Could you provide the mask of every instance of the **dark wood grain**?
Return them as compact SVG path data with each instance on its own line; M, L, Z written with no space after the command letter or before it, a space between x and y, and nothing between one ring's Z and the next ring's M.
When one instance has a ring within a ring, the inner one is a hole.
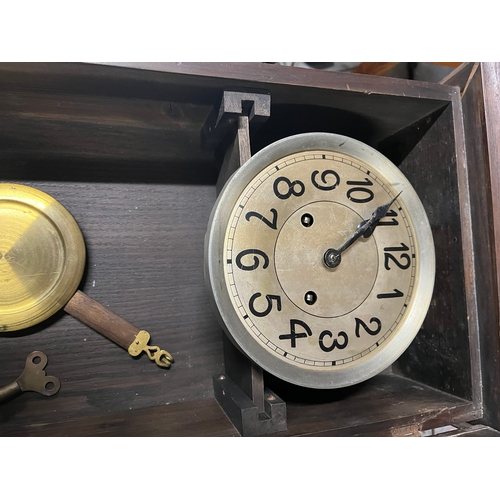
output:
M475 222L476 232L481 234L478 238L483 245L477 259L482 263L482 284L480 292L481 305L484 310L485 323L481 340L482 380L484 397L485 423L500 429L500 337L499 333L500 317L499 309L500 277L500 150L498 142L500 131L500 69L498 64L484 63L474 80L469 99L468 120L478 133L479 140L475 142L469 141L469 149L474 149L472 156L477 161L478 181L484 185L484 190L476 193L476 217Z
M272 436L363 436L367 435L388 436L418 435L419 431L439 427L458 420L474 419L476 415L470 402L443 393L395 375L381 375L348 391L330 391L322 403L314 404L292 400L287 403L288 429ZM24 426L9 425L3 428L2 436L235 436L239 435L213 398L195 401L115 412L75 419L68 419L58 423L31 422Z
M389 78L385 79L375 78L371 75L356 75L344 73L318 71L301 68L290 68L262 63L175 63L164 62L160 63L100 63L112 66L143 69L152 71L203 77L212 77L246 81L251 80L255 86L268 82L298 86L304 89L309 87L348 90L354 92L362 92L401 95L409 97L420 97L424 95L430 99L442 99L447 89L439 85L427 82L407 82L403 86Z
M469 330L466 301L466 287L461 243L462 239L459 190L456 165L457 161L453 120L453 110L451 106L443 112L426 133L399 165L418 193L426 210L433 234L436 257L436 275L433 298L422 328L409 348L393 366L400 373L460 397L472 399L472 391Z
M20 93L0 93L0 103L15 101L34 109L35 113L24 113L18 109L5 109L9 106L0 106L0 135L2 142L0 156L2 160L22 160L27 161L53 159L70 161L76 157L83 159L123 160L129 162L133 160L145 162L174 161L181 164L210 162L212 155L198 147L200 125L205 119L209 109L201 107L196 113L188 113L190 106L173 103L157 103L153 110L149 99L122 108L128 112L117 113L116 108L120 106L120 100L114 103L112 98L92 98L84 99L80 96L65 96L57 103L53 96L41 94L30 100ZM69 110L61 111L59 107L64 98L70 103Z
M396 375L388 374L378 376L358 386L344 390L333 390L321 395L322 401L315 404L297 399L287 400L287 412L288 430L276 435L281 436L344 436L369 435L401 435L400 428L413 426L413 431L424 430L447 424L455 419L463 420L473 418L475 413L470 402L449 395ZM277 392L278 396L283 397L283 393Z
M423 82L414 82L363 75L351 75L262 64L193 63L123 64L117 65L36 63L30 64L0 63L0 136L4 145L0 150L0 158L28 160L67 157L117 159L137 159L143 161L175 161L185 164L210 161L209 153L199 148L199 133L213 105L219 101L223 90L232 89L262 91L272 94L271 130L276 129L276 134L269 135L269 141L275 140L283 126L288 135L290 116L277 117L274 107L285 105L292 111L296 134L309 127L312 115L317 114L315 131L328 131L347 134L359 128L364 141L373 144L440 108L451 99L449 87ZM322 119L324 109L331 110L330 120ZM364 123L363 128L352 126L355 121Z
M500 126L500 68L498 64L490 63L482 63L482 72L483 90L485 106L485 124L487 135L487 140L492 198L492 213L493 229L496 242L500 241L500 148L498 141ZM497 266L496 272L497 288L500 289L500 266ZM496 246L496 261L500 263L500 245Z
M66 420L56 424L34 423L24 428L15 428L6 432L3 436L22 436L81 437L89 436L102 437L213 437L230 437L239 436L237 431L222 411L214 399L202 399L200 400L170 405L164 405L119 412L113 414Z

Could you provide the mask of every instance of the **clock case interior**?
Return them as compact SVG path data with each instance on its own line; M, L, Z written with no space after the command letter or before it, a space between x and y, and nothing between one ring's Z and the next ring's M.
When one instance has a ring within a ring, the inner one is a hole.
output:
M0 334L0 387L18 378L27 354L36 349L48 354L50 371L63 382L59 394L49 399L29 393L10 402L0 410L0 435L245 435L237 419L230 420L217 401L217 379L226 374L224 354L226 341L209 303L203 272L203 241L224 155L234 143L238 119L228 120L225 132L207 146L206 127L220 106L226 91L270 96L269 117L250 120L251 155L280 138L304 132L329 132L353 137L379 150L401 169L421 198L432 228L436 253L436 278L433 299L423 327L406 352L385 372L357 386L335 390L314 390L297 387L262 373L264 384L285 406L285 426L268 431L277 435L410 435L448 425L498 427L498 303L494 277L494 240L490 221L491 197L484 116L482 77L488 66L462 65L445 85L252 63L114 64L5 64L0 64L0 181L25 183L48 192L69 209L82 229L89 254L80 289L151 333L153 339L173 354L176 362L168 372L143 359L131 359L113 344L62 312L28 331ZM237 353L226 354L242 364L248 362ZM247 380L233 381L245 393ZM253 114L251 105L244 105L242 115Z

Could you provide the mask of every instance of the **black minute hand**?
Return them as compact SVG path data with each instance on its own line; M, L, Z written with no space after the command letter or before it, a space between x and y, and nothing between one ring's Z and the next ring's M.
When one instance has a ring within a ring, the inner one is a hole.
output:
M372 214L369 220L365 220L360 223L355 231L339 249L328 249L324 255L324 262L327 267L334 268L340 264L341 260L341 254L348 248L358 239L362 236L369 237L374 231L379 221L384 217L385 217L392 203L398 198L401 192L394 197L391 201L384 205L377 207L375 211Z

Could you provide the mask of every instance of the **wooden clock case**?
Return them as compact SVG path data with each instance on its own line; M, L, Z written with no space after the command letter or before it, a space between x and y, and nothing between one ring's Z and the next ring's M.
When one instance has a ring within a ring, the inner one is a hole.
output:
M0 334L0 387L18 378L30 351L43 350L49 357L47 372L61 379L61 391L51 399L29 392L0 407L0 436L77 436L90 435L147 436L236 436L240 434L215 400L213 378L224 372L223 335L209 304L203 273L203 242L210 211L216 198L217 175L221 165L221 150L203 148L200 133L212 111L218 109L224 91L253 92L270 95L271 109L268 119L257 128L250 123L252 153L283 137L304 132L330 132L350 136L373 146L392 160L412 182L427 211L435 240L437 268L434 296L424 326L408 350L389 370L358 386L334 391L303 390L267 376L264 380L286 404L286 428L273 435L353 436L358 435L419 435L427 430L452 425L452 435L493 435L500 426L500 386L498 290L495 243L498 238L499 151L492 134L498 130L499 106L493 97L499 92L500 68L495 64L463 64L441 84L253 63L158 63L152 64L2 63L0 67L0 181L25 183L47 192L68 208L81 227L89 254L80 289L134 324L150 332L153 342L172 353L176 362L170 370L161 369L145 357L133 360L127 353L62 311L30 330Z

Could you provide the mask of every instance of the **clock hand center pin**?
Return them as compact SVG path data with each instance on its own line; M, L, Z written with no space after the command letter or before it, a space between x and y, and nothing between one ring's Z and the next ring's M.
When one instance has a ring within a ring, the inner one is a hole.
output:
M379 221L384 217L385 217L391 205L399 196L402 192L402 191L389 202L376 208L369 220L363 220L358 226L356 230L346 242L338 249L331 248L326 251L323 257L324 264L330 268L335 268L339 266L341 262L341 254L346 250L357 240L362 236L366 238L372 235Z

